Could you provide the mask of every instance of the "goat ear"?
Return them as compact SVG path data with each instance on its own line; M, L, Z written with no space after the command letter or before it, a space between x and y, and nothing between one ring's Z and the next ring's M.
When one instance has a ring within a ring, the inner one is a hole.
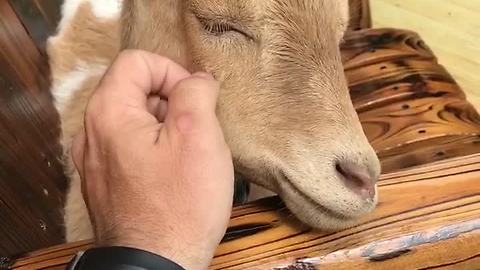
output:
M130 0L125 2L122 13L121 22L121 49L139 49L163 55L184 66L188 63L187 51L187 42L182 17L181 0Z
M342 25L345 28L341 30L344 31L346 31L348 26L349 26L350 16L350 2L352 1L344 0L340 0L342 1L338 1L340 10Z
M134 27L135 17L135 12L136 14L134 1L124 1L123 3L121 17L121 43L120 45L122 50L127 49L132 47L132 37L135 26Z
M121 49L137 49L142 46L145 40L153 41L150 39L143 39L143 35L150 32L151 28L155 29L154 24L150 22L154 17L153 15L162 9L156 9L154 8L156 4L147 0L126 0L128 1L123 1L121 17ZM153 35L156 33L151 33Z

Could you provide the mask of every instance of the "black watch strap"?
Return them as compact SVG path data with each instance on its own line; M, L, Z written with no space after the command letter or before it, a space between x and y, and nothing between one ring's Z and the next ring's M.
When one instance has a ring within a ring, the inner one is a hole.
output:
M80 253L72 260L67 268L69 270L185 270L183 267L163 257L150 252L138 249L125 247L97 247Z

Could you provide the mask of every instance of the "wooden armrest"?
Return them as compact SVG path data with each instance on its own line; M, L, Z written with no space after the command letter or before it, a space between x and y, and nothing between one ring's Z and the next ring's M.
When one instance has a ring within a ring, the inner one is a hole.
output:
M278 198L270 198L236 208L233 213L227 236L219 248L210 269L317 269L321 270L336 269L427 269L427 267L452 266L460 267L466 264L472 269L480 268L480 184L480 154L453 159L394 173L383 175L379 184L380 201L377 211L366 217L357 227L334 233L327 233L311 230L294 219ZM64 269L65 265L76 252L91 247L89 241L59 246L29 254L13 263L13 270L35 269L52 270Z

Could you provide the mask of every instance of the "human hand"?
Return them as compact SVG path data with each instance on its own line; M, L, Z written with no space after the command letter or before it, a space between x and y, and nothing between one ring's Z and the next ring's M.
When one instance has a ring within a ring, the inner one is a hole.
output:
M84 128L75 139L72 148L73 159L82 179L82 189L94 229L97 246L125 246L143 249L166 257L188 269L203 269L207 268L219 243L225 232L231 212L234 180L232 159L215 113L219 85L210 75L201 73L192 75L178 65L163 57L142 51L127 51L120 54L100 83L90 100L86 110Z

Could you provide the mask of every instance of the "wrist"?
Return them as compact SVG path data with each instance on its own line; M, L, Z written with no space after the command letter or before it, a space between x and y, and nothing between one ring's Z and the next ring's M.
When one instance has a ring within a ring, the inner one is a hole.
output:
M160 255L149 252L145 250L127 247L117 246L113 247L99 247L90 249L77 255L70 263L67 269L70 270L117 270L128 268L147 270L153 269L172 270L186 270L184 268L175 262Z
M168 240L170 239L156 239L152 238L146 239L142 237L137 238L130 236L131 237L111 238L101 241L97 246L106 248L111 247L122 247L144 251L153 254L157 254L164 258L174 262L187 270L203 270L207 269L213 256L214 250L210 251L208 248L202 247L201 248L194 244L179 238Z

